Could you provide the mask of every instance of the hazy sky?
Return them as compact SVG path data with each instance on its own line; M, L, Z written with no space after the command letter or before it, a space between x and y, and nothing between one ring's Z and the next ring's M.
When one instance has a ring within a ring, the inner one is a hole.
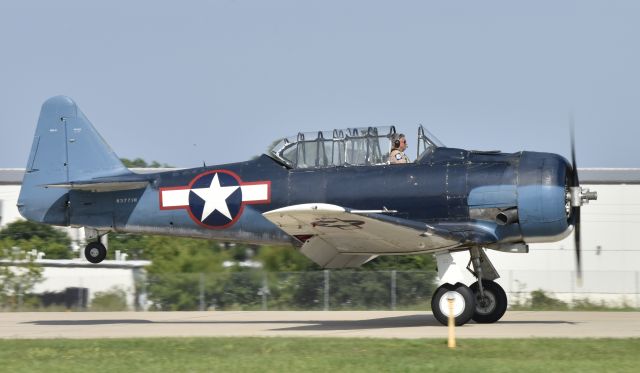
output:
M61 94L72 97L119 156L184 166L242 161L264 151L273 140L300 132L359 126L393 124L410 138L409 154L414 158L417 123L422 123L448 146L487 150L519 151L525 149L569 154L568 117L575 113L577 152L580 167L640 167L637 142L640 137L640 1L485 1L327 1L82 1L59 1L2 0L0 10L0 167L24 167L41 105L48 97Z

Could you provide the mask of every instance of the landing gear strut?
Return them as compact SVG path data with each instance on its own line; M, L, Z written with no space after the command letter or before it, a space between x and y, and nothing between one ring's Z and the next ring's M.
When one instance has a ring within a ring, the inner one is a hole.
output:
M94 241L87 244L84 251L85 257L89 262L96 264L102 262L106 257L107 253L107 249L102 243L98 241Z
M473 270L470 269L471 273L479 280L472 284L470 288L474 294L475 304L475 309L472 319L479 323L495 323L505 314L508 302L506 294L501 286L492 280L499 277L495 269L484 252L481 248L472 248L470 251Z

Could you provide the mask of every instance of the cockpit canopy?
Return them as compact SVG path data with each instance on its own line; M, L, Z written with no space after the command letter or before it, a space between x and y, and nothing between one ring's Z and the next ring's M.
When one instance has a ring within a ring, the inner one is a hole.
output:
M338 129L331 131L325 131L301 133L294 137L285 138L279 141L269 149L268 155L278 160L291 168L299 169L320 168L343 166L361 166L382 165L389 164L388 159L391 148L391 141L396 131L394 126L371 127ZM428 133L421 125L418 132L418 160L429 151L436 147L444 146L437 139Z

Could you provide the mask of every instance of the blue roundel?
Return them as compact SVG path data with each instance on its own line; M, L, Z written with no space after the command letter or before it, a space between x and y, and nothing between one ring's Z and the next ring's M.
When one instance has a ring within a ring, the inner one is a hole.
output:
M214 173L204 174L194 181L190 189L189 196L189 207L193 217L208 226L217 227L223 226L233 221L237 216L240 211L242 203L242 191L238 181L234 176L223 172L216 172Z

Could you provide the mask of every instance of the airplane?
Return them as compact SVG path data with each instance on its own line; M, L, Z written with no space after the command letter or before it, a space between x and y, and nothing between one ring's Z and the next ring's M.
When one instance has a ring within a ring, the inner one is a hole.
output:
M514 153L468 150L446 147L423 127L418 126L418 159L408 164L390 164L388 159L392 143L398 136L393 126L358 128L299 134L276 143L262 156L243 162L140 174L127 169L71 98L58 96L46 100L42 106L18 202L19 213L28 220L59 226L84 227L89 242L84 249L85 258L92 263L102 262L108 253L100 238L111 232L170 235L252 243L287 243L324 268L356 268L381 255L435 254L440 282L430 303L435 318L446 326L449 315L448 298L454 299L453 315L457 326L473 320L478 323L495 323L504 315L508 304L505 292L495 280L500 277L487 255L488 250L526 254L530 243L559 241L575 230L576 262L580 278L580 210L582 205L597 199L597 194L579 185L572 134L572 163L557 154L525 151ZM469 286L464 284L462 272L450 253L467 250L471 256L467 268L478 280Z

